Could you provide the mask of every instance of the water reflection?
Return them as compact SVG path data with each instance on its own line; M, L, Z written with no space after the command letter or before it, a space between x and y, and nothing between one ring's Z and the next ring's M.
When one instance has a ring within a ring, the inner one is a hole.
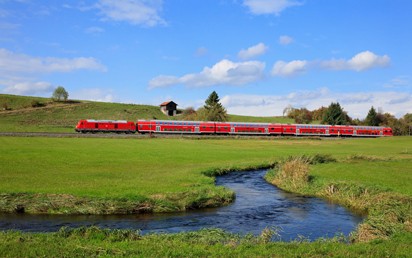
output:
M258 235L267 227L281 228L280 236L282 240L287 241L303 236L307 237L312 240L321 237L331 237L339 233L347 235L354 230L362 218L351 213L341 206L332 204L320 199L304 197L282 191L267 183L263 178L266 171L255 171L253 172L237 172L218 177L215 184L232 188L236 193L236 199L234 203L226 207L171 214L117 215L83 215L79 216L49 215L7 214L0 215L0 229L18 229L24 231L57 231L61 226L75 227L96 225L105 228L128 229L140 229L142 233L155 232L167 232L171 233L196 230L203 228L216 227L224 229L230 232L245 234L250 233Z

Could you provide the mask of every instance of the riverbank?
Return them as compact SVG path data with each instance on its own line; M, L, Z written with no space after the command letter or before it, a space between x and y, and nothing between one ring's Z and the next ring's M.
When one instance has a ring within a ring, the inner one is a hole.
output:
M404 176L396 180L400 186L398 191L394 191L389 188L390 184L379 186L374 185L370 182L381 180L375 177L383 171L389 172L387 168L397 166L403 167L411 161L400 162L391 158L377 157L361 155L356 155L349 157L339 163L346 163L332 179L328 179L322 178L321 174L314 175L308 171L315 171L328 163L338 162L334 158L327 156L317 158L306 156L301 156L291 157L283 161L266 175L266 179L270 182L284 190L304 195L321 197L348 207L353 210L367 214L366 220L358 226L357 230L351 235L351 241L360 242L366 242L377 239L387 239L396 234L410 234L412 231L412 198L410 194L410 188L404 188L402 185L402 180L410 181L412 177L407 171L399 171ZM346 175L353 173L352 169L359 169L359 163L365 169L357 171L357 178L363 177L369 178L369 182L354 182L350 180L338 180ZM383 162L386 166L377 167L373 170L369 169L374 162Z
M330 239L320 239L314 242L309 242L304 239L299 239L289 243L268 241L272 235L270 230L264 231L261 235L256 237L252 236L242 237L238 235L228 233L218 229L206 229L198 231L174 234L155 234L142 236L138 231L122 230L109 230L90 227L91 228L68 229L64 228L55 233L38 233L0 232L0 257L95 257L99 256L146 257L409 257L412 238L412 233L395 235L389 239L364 243L348 244L344 239L337 237Z

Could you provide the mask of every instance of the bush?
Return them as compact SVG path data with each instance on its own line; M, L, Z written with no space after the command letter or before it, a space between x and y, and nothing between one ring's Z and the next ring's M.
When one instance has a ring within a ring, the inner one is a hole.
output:
M37 100L33 100L31 103L31 107L35 108L36 107L43 107L47 105L45 104L44 103Z
M8 104L9 103L3 103L2 105L2 109L5 111L11 110L11 109Z

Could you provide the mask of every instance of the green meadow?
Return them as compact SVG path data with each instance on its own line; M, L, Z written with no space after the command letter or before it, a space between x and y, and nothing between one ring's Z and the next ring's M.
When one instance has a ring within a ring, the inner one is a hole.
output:
M204 175L223 173L231 170L261 167L269 167L290 156L323 154L332 156L337 162L313 165L309 168L312 180L316 185L347 183L375 191L403 196L409 203L412 186L412 154L409 149L412 144L412 137L398 137L371 139L281 139L277 138L257 139L188 139L184 138L164 139L157 138L137 139L11 137L0 137L0 170L1 208L17 201L23 203L25 197L38 206L32 209L27 208L26 212L67 213L75 212L100 213L105 206L91 209L83 206L79 211L70 206L70 198L93 205L99 201L116 205L116 201L131 201L123 205L142 203L154 206L152 211L170 211L191 208L191 203L210 198L223 202L231 200L230 190L215 187L213 177ZM190 233L142 235L134 231L105 230L96 228L64 229L56 233L30 233L8 232L0 233L0 255L5 257L28 256L229 256L272 256L276 257L313 256L362 256L375 257L389 256L408 257L412 237L409 217L405 215L404 227L382 238L348 245L345 238L323 239L310 243L301 238L291 243L268 242L264 231L261 236L240 236L213 229ZM196 195L196 200L184 197ZM342 204L350 206L342 197Z
M412 152L406 151L412 144L412 138L402 137L371 139L279 139L275 138L259 139L189 139L183 138L171 139L151 138L146 139L80 138L0 137L0 171L0 190L5 193L51 193L70 194L78 196L118 198L126 197L133 198L158 194L182 192L199 187L213 187L214 181L212 177L205 176L204 172L215 169L244 169L270 165L284 157L296 155L329 154L343 161L337 164L329 164L319 168L318 172L314 171L315 175L330 179L337 179L357 181L389 188L410 195L410 179L412 166L409 166L412 156ZM362 160L354 162L344 161L352 155L366 155L382 159L372 163Z

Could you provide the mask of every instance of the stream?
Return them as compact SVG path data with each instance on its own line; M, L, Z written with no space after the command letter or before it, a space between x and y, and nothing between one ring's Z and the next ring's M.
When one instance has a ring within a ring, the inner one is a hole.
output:
M350 232L354 231L363 218L353 213L340 205L330 203L322 199L310 197L305 197L283 191L265 181L263 177L268 170L258 170L260 171L237 172L230 173L216 178L216 185L221 185L229 188L236 192L236 200L231 204L224 207L176 213L155 214L117 215L41 215L19 214L0 214L0 230L19 230L29 232L47 232L58 231L62 226L73 227L90 226L94 225L102 228L121 229L132 229L141 230L142 234L151 233L173 233L187 231L192 231L204 228L220 228L233 233L259 235L266 228L275 229L279 235L278 240L287 241L304 238L312 241L320 237L332 237L338 234L343 234L347 236Z

